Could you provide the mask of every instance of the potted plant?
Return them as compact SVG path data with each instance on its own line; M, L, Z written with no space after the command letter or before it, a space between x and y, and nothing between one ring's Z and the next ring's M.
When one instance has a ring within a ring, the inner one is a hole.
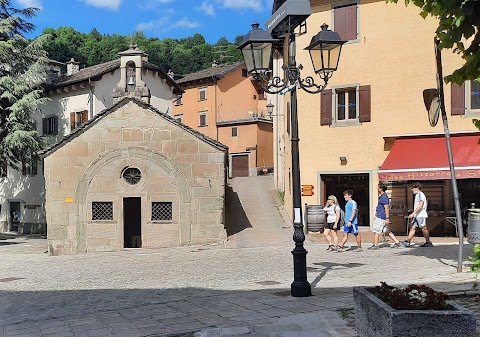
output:
M427 336L444 337L475 337L476 321L474 314L467 309L455 303L448 301L448 295L423 285L411 285L405 288L392 287L383 282L379 286L372 288L354 287L353 292L355 311L355 323L357 331L359 337L423 337Z

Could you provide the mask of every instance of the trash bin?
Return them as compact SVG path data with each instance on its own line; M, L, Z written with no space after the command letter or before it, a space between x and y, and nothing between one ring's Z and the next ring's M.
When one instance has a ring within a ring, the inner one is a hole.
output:
M305 228L306 232L310 231L315 232L323 231L326 223L326 216L323 209L325 207L321 205L309 205L305 204Z
M480 244L480 209L476 208L478 209L469 209L468 216L468 227L467 231L468 235L468 242L471 244Z

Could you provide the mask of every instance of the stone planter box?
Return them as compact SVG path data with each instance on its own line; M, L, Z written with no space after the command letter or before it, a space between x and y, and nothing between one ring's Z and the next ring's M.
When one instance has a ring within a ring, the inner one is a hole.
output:
M430 336L441 337L474 337L476 329L476 320L474 314L469 310L453 302L449 302L452 310L397 310L392 308L374 295L369 290L374 288L354 287L353 292L355 312L355 323L357 331L359 337L426 337Z

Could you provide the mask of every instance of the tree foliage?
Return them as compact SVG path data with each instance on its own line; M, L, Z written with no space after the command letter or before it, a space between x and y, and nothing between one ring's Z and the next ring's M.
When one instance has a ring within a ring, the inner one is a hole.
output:
M17 9L13 7L10 0L0 0L0 165L6 164L17 169L22 162L29 163L36 162L38 158L37 152L43 147L44 143L42 138L37 132L32 116L37 111L38 107L46 102L39 85L44 79L44 70L47 63L47 54L42 48L49 35L43 35L31 41L27 39L22 35L33 30L34 26L26 20L34 16L38 9L34 8Z
M166 71L171 69L174 73L183 75L210 67L214 60L231 62L242 60L241 54L236 48L241 39L237 38L233 44L224 37L220 38L216 44L208 44L202 34L197 33L190 37L179 39L166 38L162 40L155 38L147 38L143 32L135 32L132 36L110 35L102 35L95 28L88 34L78 32L73 27L61 27L57 29L47 28L41 33L51 35L52 39L46 44L45 48L50 58L62 62L66 62L73 58L82 65L86 67L116 59L118 52L126 50L131 43L147 53L150 62L156 64Z
M453 49L453 51L461 55L465 62L461 68L457 69L450 75L445 78L446 81L461 84L467 80L480 79L480 1L476 0L405 0L406 6L411 3L420 8L420 15L424 18L430 15L438 19L439 23L436 33L436 37L440 40L440 49ZM397 3L399 0L386 0Z

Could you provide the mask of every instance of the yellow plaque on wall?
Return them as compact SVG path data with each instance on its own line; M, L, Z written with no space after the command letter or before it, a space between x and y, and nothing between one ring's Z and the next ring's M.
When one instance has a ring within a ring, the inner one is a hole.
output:
M73 203L74 202L74 198L68 197L69 198L65 198L64 201L67 203Z

